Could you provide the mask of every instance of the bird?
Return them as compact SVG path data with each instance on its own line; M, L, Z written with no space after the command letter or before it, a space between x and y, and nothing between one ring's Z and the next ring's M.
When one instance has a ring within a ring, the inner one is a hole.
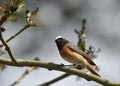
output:
M59 51L59 53L63 59L69 62L70 63L76 64L77 65L81 64L85 67L92 73L100 77L100 76L97 72L95 68L92 66L96 66L96 65L89 57L89 56L78 47L74 44L70 42L63 37L61 36L57 36L55 39L56 44Z

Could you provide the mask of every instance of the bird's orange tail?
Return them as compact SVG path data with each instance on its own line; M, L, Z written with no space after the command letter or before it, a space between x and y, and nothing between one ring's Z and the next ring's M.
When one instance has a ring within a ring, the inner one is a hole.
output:
M90 72L100 77L101 77L97 72L94 67L93 67L89 64L86 65L86 66Z

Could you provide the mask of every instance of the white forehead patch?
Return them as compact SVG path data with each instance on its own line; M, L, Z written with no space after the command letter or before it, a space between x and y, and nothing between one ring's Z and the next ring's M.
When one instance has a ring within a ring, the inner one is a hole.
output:
M64 38L61 36L57 36L55 39L55 40L60 38Z

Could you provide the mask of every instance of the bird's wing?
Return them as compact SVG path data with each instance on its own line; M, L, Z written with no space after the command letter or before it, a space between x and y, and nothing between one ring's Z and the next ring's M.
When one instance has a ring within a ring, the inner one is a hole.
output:
M96 66L96 64L91 60L87 54L78 48L78 47L71 43L69 43L67 44L69 48L73 51L78 53L84 57L91 65Z

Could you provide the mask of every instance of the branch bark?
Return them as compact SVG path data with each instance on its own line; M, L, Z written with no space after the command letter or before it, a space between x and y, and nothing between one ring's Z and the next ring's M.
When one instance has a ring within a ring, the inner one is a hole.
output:
M57 77L58 78L54 78L54 79L49 81L42 84L36 86L48 86L52 84L61 80L71 75L71 74L66 73L62 75Z
M31 67L32 66L45 68L49 70L55 70L64 72L74 75L76 75L83 78L87 80L91 80L96 82L105 86L120 86L120 83L110 81L105 79L92 74L88 74L85 72L81 70L79 70L75 68L66 67L66 66L61 67L60 65L52 63L53 62L44 62L40 61L30 60L16 59L17 60L17 64L16 64L9 59L2 57L0 57L0 62L1 64L5 64L11 66L19 66L17 67L26 66Z
M10 48L4 39L2 35L2 31L0 31L0 39L4 46L5 46L5 50L9 53L8 54L13 62L17 63L15 58L13 54L12 53L11 49Z

